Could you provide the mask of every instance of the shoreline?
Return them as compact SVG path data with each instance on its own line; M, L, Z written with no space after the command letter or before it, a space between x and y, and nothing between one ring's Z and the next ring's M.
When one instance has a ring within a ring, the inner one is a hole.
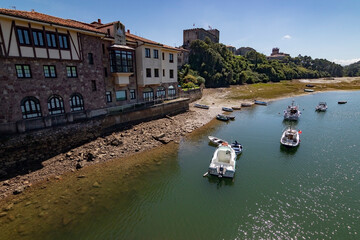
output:
M42 162L43 168L24 175L20 175L0 182L0 202L9 201L17 196L21 195L29 188L35 188L32 186L48 181L57 181L62 179L62 175L81 173L81 169L87 166L97 165L112 161L122 161L122 164L133 164L125 158L173 142L178 144L182 138L188 135L194 131L208 124L215 118L217 114L223 112L221 107L229 107L240 106L241 102L254 102L247 99L240 100L226 99L231 90L227 88L218 88L216 89L204 89L202 98L190 104L189 111L176 115L138 124L133 126L129 126L126 130L115 132L108 136L100 137L93 141L73 149L66 153L61 154ZM310 93L304 92L296 94L291 93L281 96L267 99L263 98L260 100L269 101L274 101L282 99L306 95L332 91L342 91L342 90L330 89L328 91L321 89L322 90ZM199 103L209 105L211 109L207 110L193 107L194 103ZM351 90L343 90L344 91L353 91Z

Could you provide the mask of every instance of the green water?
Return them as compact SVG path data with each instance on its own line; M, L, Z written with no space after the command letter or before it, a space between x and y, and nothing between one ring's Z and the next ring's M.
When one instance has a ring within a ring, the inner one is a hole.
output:
M146 158L145 163L124 170L121 164L115 162L82 171L86 178L77 178L78 173L69 176L60 181L36 187L21 197L0 221L0 239L184 239L260 239L258 238L359 239L360 229L360 138L358 134L360 127L360 92L329 92L293 98L302 111L302 117L293 126L302 131L300 147L293 149L283 149L279 142L282 131L289 123L283 121L283 111L292 99L285 99L272 102L267 106L256 106L235 112L236 120L228 123L220 122L185 139L178 145L172 144L148 153L137 155L133 159ZM208 144L208 134L228 140L237 140L244 145L244 153L238 158L236 175L233 180L202 176L206 171L215 148ZM319 114L313 110L319 101L327 101L329 111ZM338 105L337 100L348 100L346 105Z

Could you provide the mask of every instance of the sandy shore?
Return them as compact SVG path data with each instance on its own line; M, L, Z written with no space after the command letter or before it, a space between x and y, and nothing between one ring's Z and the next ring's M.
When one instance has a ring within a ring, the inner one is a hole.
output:
M0 200L8 199L15 194L21 194L26 189L39 182L55 179L56 180L60 179L62 174L72 172L77 172L84 167L109 161L121 161L125 164L130 164L125 157L142 152L173 141L178 144L180 139L187 134L205 125L215 118L217 114L222 112L221 107L240 107L242 102L252 102L248 100L228 100L227 97L230 92L230 88L219 88L215 89L204 89L202 98L195 103L210 105L210 109L206 110L193 107L194 103L190 103L190 108L188 112L171 117L164 118L131 126L126 130L114 133L110 136L100 137L94 141L90 142L63 154L60 154L43 162L43 168L25 175L20 175L16 177L0 182ZM280 99L274 98L272 99L260 99L266 101ZM290 94L287 96L282 96L281 98L294 96ZM316 81L329 81L327 80L315 80ZM345 77L343 81L349 81ZM236 86L240 88L246 86ZM307 82L307 79L301 81ZM314 84L314 80L310 81Z

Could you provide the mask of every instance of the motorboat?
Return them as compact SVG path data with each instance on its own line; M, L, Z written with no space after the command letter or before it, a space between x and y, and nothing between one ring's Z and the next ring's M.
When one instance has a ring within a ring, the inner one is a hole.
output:
M266 107L267 103L267 102L262 101L254 100L254 103L258 105L265 105Z
M219 114L215 117L219 120L224 121L229 121L229 119L226 115L220 114Z
M323 112L327 110L327 106L326 102L318 102L320 103L316 106L315 110L318 111L322 112L321 111Z
M301 115L301 113L297 105L294 105L294 101L292 101L292 104L288 106L286 110L284 110L284 120L292 120L297 121Z
M203 109L209 109L209 106L201 104L196 104L198 103L194 104L194 108L195 107Z
M233 112L233 109L230 107L222 107L222 110L228 112Z
M288 127L283 133L280 140L280 143L285 146L290 147L295 147L299 145L300 141L300 137L301 131L298 131L294 129L291 129L291 127Z
M208 136L209 139L211 143L215 144L217 146L223 143L227 143L228 142L224 140L213 136Z
M237 155L241 154L243 149L242 145L236 141L235 142L231 144L232 150L233 148L236 154Z
M348 102L346 101L338 101L338 104L346 104Z
M241 107L251 107L252 105L252 103L245 102L247 103L241 103Z
M208 169L208 173L215 176L233 178L235 173L236 161L236 155L235 151L230 145L226 143L222 143L222 144L218 146L214 153Z

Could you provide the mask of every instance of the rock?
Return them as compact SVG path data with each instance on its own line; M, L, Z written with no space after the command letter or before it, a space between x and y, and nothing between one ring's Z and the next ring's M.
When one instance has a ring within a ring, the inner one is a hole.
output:
M3 182L3 186L10 186L9 180L7 180Z
M6 207L4 209L5 211L9 211L13 208L14 204L15 203L12 203L10 204Z
M16 217L14 215L10 214L9 213L8 218L10 221L14 221Z
M161 138L165 137L165 133L161 133L161 134L154 136L152 137L157 140Z
M78 175L77 178L85 178L87 176L83 175Z
M76 164L76 169L80 169L84 167L85 166L85 162L83 161L79 162Z
M45 211L41 211L38 215L40 218L45 217L49 214Z
M21 186L17 188L13 191L14 196L15 195L19 194L23 192L25 188L24 186Z
M90 152L86 154L86 160L89 161L94 161L95 158L94 154L93 154Z
M115 138L116 139L113 139L110 143L110 145L114 146L118 146L123 144L124 143L120 140Z
M57 180L60 180L63 179L59 176L55 176L56 181Z
M67 152L65 156L68 158L72 156L72 152Z
M0 214L0 218L6 216L8 214L5 212L1 212Z
M161 138L163 139L158 139L158 141L164 144L166 144L172 141L174 139L166 138Z
M31 205L31 201L29 201L25 203L25 206L27 206Z
M64 216L62 220L63 225L65 226L69 224L72 220L70 217L66 216Z
M96 181L95 183L94 181L93 187L96 188L101 188L101 185Z

